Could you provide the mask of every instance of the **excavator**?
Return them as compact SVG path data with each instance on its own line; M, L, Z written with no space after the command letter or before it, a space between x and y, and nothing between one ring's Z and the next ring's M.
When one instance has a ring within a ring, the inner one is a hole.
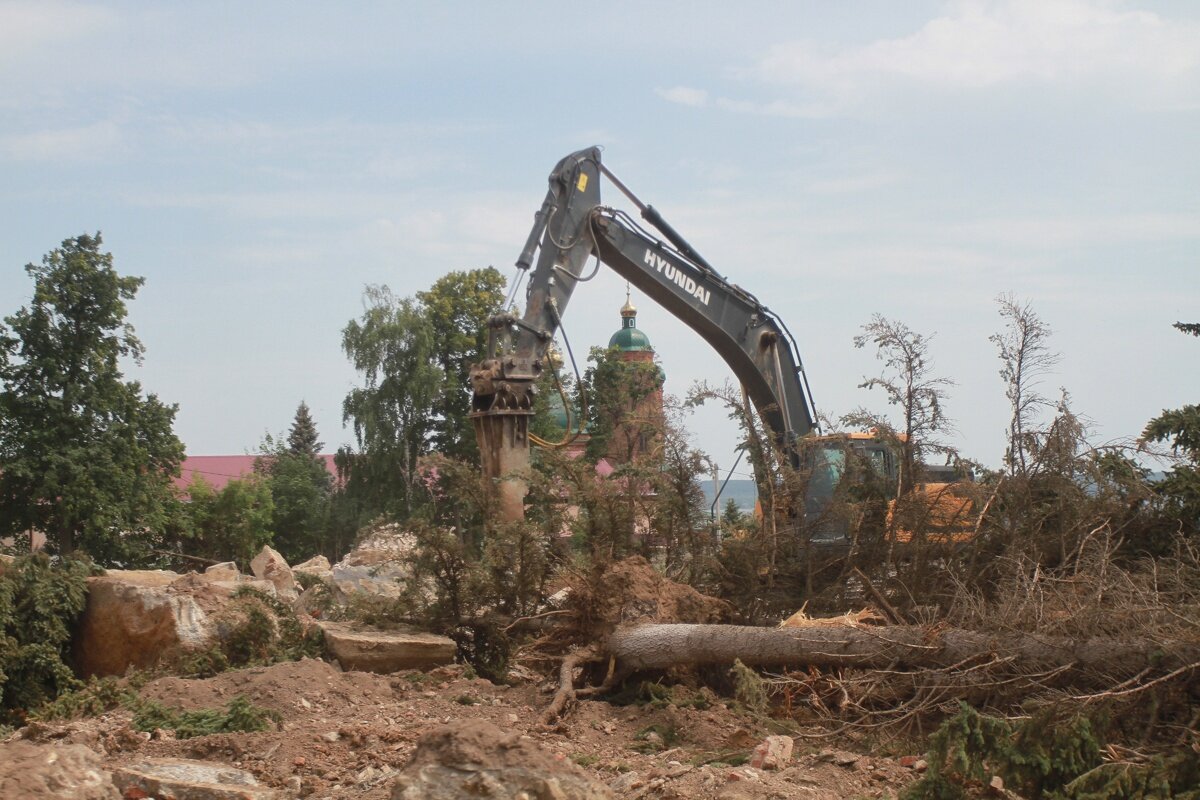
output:
M535 383L552 365L548 354L577 285L591 277L584 274L592 257L602 262L697 333L724 359L792 467L809 475L800 518L812 521L822 518L834 495L850 452L894 486L899 463L892 447L872 434L820 434L810 390L795 340L782 321L753 295L720 275L652 206L642 202L602 161L599 146L572 153L558 162L549 176L549 188L516 264L518 275L509 297L528 275L524 315L501 313L489 318L488 356L471 370L473 420L480 449L484 474L499 486L500 513L509 520L522 518L525 487L520 473L529 466L530 422L534 412ZM601 204L600 188L603 176L633 203L652 232L626 212ZM816 536L830 540L846 539L845 524L825 524Z

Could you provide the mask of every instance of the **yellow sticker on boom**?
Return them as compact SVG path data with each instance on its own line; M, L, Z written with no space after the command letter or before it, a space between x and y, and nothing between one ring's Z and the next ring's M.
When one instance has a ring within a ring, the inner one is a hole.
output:
M581 173L578 180L577 185L577 189L581 192L585 190L588 182L588 175L585 173Z

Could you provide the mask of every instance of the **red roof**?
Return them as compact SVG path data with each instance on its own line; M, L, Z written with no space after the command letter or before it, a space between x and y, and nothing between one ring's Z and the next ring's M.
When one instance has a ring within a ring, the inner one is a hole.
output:
M188 456L182 461L179 477L174 479L175 487L185 490L199 475L214 489L222 489L233 479L243 478L253 473L254 464L259 455L219 455L217 456ZM334 454L323 454L318 456L324 462L329 473L336 477L336 469L334 463Z

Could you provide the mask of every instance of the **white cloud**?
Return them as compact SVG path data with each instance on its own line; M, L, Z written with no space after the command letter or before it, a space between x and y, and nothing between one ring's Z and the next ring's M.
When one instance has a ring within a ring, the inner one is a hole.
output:
M984 218L948 226L947 231L959 240L976 242L994 247L1000 245L1055 248L1156 242L1200 240L1200 218L1193 214L1181 213L1143 213L1045 216L1027 217Z
M82 161L108 155L120 145L122 138L120 126L113 120L103 120L86 126L48 130L0 136L0 159L19 162L38 161Z
M943 15L931 20L911 35L877 41L830 52L811 42L794 42L773 46L750 73L770 83L793 85L843 97L861 92L881 82L900 82L947 89L982 89L1015 82L1074 83L1080 81L1134 81L1158 90L1166 85L1196 89L1200 64L1200 24L1169 20L1149 11L1122 10L1112 5L1081 0L1010 0L1006 2L967 1L951 4Z
M110 10L91 5L47 0L17 1L13 2L0 2L0 63L44 51L49 48L60 51L66 43L86 38L107 35L118 20Z
M658 95L669 102L694 108L704 108L711 107L730 112L794 118L820 118L830 116L835 110L827 103L799 103L788 100L778 100L759 102L722 96L710 97L707 91L685 87L676 87L669 90L656 90Z
M445 155L424 153L416 154L402 154L386 153L373 158L366 166L366 171L370 176L395 180L408 180L433 173L444 172L447 168L449 160Z
M681 105L700 108L707 106L709 101L708 92L705 90L682 86L677 86L667 89L659 89L655 92L667 101Z
M689 85L657 90L657 95L670 102L695 108L715 108L735 113L794 118L820 119L877 107L898 91L980 92L1008 86L1090 89L1106 98L1151 108L1194 108L1200 105L1200 24L1099 0L957 0L909 35L838 47L807 40L783 42L772 46L748 68L734 71L735 76L783 95L771 98L715 94Z
M850 194L872 190L895 184L903 178L902 174L897 171L882 171L814 181L808 184L807 191L817 194Z

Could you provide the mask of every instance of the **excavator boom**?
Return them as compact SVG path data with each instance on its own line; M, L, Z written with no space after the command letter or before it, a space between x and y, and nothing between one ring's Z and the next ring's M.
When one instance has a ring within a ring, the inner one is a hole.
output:
M531 270L524 315L501 314L491 320L490 357L472 371L474 415L487 470L490 452L497 447L521 447L525 435L519 422L501 423L488 417L513 417L532 414L533 383L547 366L546 352L590 257L596 257L699 334L730 367L781 447L799 464L798 440L818 427L794 341L781 321L752 295L723 278L650 206L642 203L602 163L598 147L575 152L561 160L550 174L548 191L516 266ZM606 176L637 205L644 219L657 228L663 239L652 234L627 214L600 204L600 176Z

